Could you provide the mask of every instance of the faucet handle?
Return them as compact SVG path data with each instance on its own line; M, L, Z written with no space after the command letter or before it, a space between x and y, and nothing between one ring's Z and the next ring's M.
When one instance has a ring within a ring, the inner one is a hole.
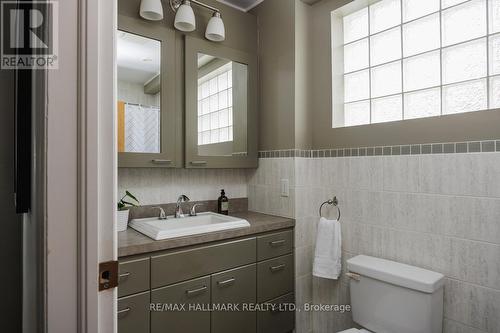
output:
M192 208L191 206L190 214L188 215L193 216L197 216L196 207L200 206L204 206L204 204L200 203L195 203L197 204L193 204Z
M152 207L155 209L159 209L160 213L159 212L159 217L157 217L161 220L166 220L167 218L167 216L163 208L159 206Z

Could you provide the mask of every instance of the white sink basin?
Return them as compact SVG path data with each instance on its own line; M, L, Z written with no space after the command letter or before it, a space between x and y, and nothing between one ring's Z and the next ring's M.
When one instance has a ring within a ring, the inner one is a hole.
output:
M170 215L167 220L160 220L156 217L152 218L135 219L130 221L129 226L141 233L155 240L160 240L178 237L187 236L211 232L246 227L251 225L245 220L240 218L209 212L200 213L196 216L190 216L176 219Z

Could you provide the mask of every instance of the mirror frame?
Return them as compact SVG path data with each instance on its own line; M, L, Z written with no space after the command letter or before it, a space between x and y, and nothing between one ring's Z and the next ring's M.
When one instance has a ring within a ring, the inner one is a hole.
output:
M244 52L192 37L186 35L185 40L185 85L186 125L185 168L254 168L258 167L258 153L257 148L258 132L258 128L257 124L258 120L257 77L257 55ZM198 118L197 102L198 86L198 53L204 53L219 58L226 59L248 65L248 87L247 110L247 156L200 156L198 150Z
M118 15L118 30L141 36L147 38L157 40L161 42L161 63L160 122L160 153L144 153L122 152L118 152L118 167L147 167L151 168L182 167L182 161L178 158L179 147L182 141L182 120L178 113L176 106L176 88L175 84L177 76L175 64L176 58L176 45L175 32L161 24L153 24L149 21L138 18Z

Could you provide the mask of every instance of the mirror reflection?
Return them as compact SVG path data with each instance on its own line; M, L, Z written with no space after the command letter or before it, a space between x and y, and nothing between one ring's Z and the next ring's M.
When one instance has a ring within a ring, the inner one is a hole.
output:
M161 68L161 42L123 31L118 31L117 42L117 58L118 134L118 152L147 153L160 153L160 148L161 88L160 72Z
M198 125L198 155L203 156L247 156L247 108L248 72L247 65L201 53L198 53L198 90L197 95L198 105L197 109Z

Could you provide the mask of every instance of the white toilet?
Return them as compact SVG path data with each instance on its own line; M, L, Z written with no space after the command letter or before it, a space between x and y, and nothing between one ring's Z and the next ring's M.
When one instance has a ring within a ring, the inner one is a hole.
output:
M444 275L420 268L383 259L363 255L359 255L347 260L348 274L350 278L350 291L353 320L365 329L358 329L354 328L342 331L342 333L442 333Z

